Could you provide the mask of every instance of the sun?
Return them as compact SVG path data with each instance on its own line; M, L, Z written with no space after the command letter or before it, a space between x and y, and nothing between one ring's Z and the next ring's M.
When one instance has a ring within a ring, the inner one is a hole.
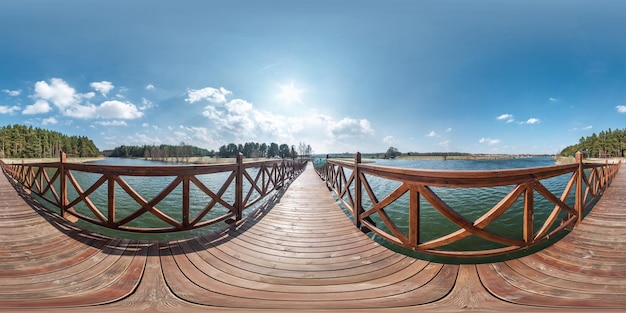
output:
M293 103L302 103L300 96L304 91L303 89L299 89L296 87L294 82L289 83L291 84L283 85L279 85L279 87L281 91L277 96L282 99L287 105L291 105Z

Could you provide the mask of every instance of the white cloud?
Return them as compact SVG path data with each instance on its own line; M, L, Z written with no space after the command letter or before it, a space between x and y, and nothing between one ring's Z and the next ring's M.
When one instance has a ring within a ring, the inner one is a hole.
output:
M42 120L42 124L45 125L53 124L57 124L59 122L53 117L48 117L50 118L46 118Z
M97 107L91 103L87 105L75 105L68 107L62 111L63 115L76 118L86 119L97 118Z
M232 133L239 135L243 135L246 134L250 136L254 137L255 126L255 122L249 115L245 114L237 115L239 114L227 114L225 120L223 120L224 124L222 124L222 127L228 130Z
M559 100L559 99L552 97L551 98L550 96L549 101L554 102L558 102Z
M114 121L99 121L95 123L104 126L127 126L127 123L124 121L112 120Z
M436 137L438 136L436 132L434 131L432 131L425 136L427 137Z
M145 127L149 127L149 124L148 123L144 123L143 122L142 127L147 128Z
M215 137L208 128L202 127L187 127L181 125L179 128L180 131L175 132L176 138L178 142L187 141L190 139L202 146L213 146L218 145L214 138Z
M95 90L99 92L104 96L106 96L109 92L111 90L115 87L114 86L111 82L107 81L102 81L100 82L93 82L89 85Z
M500 139L482 138L479 141L479 143L485 143L489 145L494 145L500 143Z
M445 130L447 131L445 132L450 132L454 129L451 128L449 128Z
M75 88L70 87L64 80L57 78L52 78L49 85L46 81L40 81L35 84L35 93L33 97L36 99L41 99L49 101L61 110L73 105L78 105L80 102L80 96L76 94Z
M222 103L226 102L226 96L232 93L231 91L224 89L226 88L221 87L217 89L211 87L207 87L199 90L189 89L187 90L188 98L184 100L190 103L198 102L204 100L215 103Z
M173 134L178 138L178 142L184 141L188 139L190 139L190 135L189 137L186 132L182 131L175 131ZM185 127L181 125L180 128L184 128Z
M20 95L22 90L15 90L3 89L2 91L8 94L8 95L13 97L18 96Z
M515 121L514 118L515 117L511 114L503 114L499 116L498 115L497 120L505 120L507 124L508 123L511 123Z
M145 134L136 133L126 137L126 138L119 141L122 143L113 144L116 145L124 144L139 145L150 144L163 143L159 136L151 137ZM178 142L168 142L171 144L178 144Z
M232 93L221 87L221 91L217 89L211 89L198 93L191 91L186 101L194 103L205 100L209 102L200 112L207 120L206 129L191 129L187 126L184 130L186 137L181 133L177 134L173 132L183 132L180 128L169 132L164 139L170 142L192 142L220 144L231 142L243 142L248 141L292 143L303 141L311 144L321 151L353 151L375 147L374 140L359 141L365 139L370 139L375 132L370 123L367 119L357 119L346 117L340 119L318 113L313 109L299 115L287 115L259 109L250 102L243 99L235 99L228 101L225 96Z
M85 99L90 99L94 97L95 97L96 94L93 92L87 92L89 93L82 94L81 97Z
M35 114L39 114L46 113L52 110L51 105L50 107L49 103L45 100L38 99L34 104L26 106L26 108L21 112L24 114L29 114L27 115Z
M438 143L438 145L445 148L449 147L450 142L449 140L445 140L443 141Z
M153 108L155 106L152 101L151 101L147 99L142 97L142 105L138 108L141 110L145 110Z
M201 114L213 121L219 129L238 136L246 134L253 135L255 131L256 124L254 115L259 112L254 111L254 108L252 104L242 99L234 99L222 106L217 107L209 104Z
M103 118L120 119L135 119L143 116L143 112L139 111L135 105L131 103L126 103L115 100L111 101L106 101L101 104L97 109L97 117Z
M620 105L616 106L616 108L619 113L626 113L626 105Z
M395 138L392 136L386 136L383 140L384 143L391 145L395 144L396 142Z
M530 118L524 123L529 124L536 124L540 123L540 119L534 118Z
M112 100L110 101L106 101L98 106L93 104L81 105L76 105L69 107L62 112L64 115L76 118L87 119L99 118L108 119L134 119L142 117L143 113L132 103L127 103L116 100Z
M589 130L593 128L593 126L591 125L589 125L584 127L583 126L582 130Z
M145 88L147 90L154 90L155 88L156 87L152 84L148 84Z
M335 139L344 140L352 138L360 138L362 139L370 135L374 135L374 131L371 126L369 121L365 119L358 120L346 117L341 120L328 126L328 129Z
M10 106L12 107L6 106L0 106L0 114L12 114L15 112L20 110L20 107L18 106Z
M210 119L215 119L213 120L221 119L221 117L223 114L223 112L222 111L218 111L217 108L216 108L212 106L207 106L206 108L205 106L205 111L202 112L202 115Z
M229 112L235 113L238 114L243 114L252 110L253 106L252 104L244 100L240 99L235 99L230 101L225 105Z

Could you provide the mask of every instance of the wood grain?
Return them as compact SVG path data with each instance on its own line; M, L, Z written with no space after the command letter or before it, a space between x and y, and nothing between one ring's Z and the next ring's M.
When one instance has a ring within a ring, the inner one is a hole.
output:
M348 309L355 311L397 312L412 311L445 312L477 311L546 312L569 312L583 310L618 310L626 307L626 258L621 252L626 245L626 196L626 173L621 172L593 210L573 232L554 245L532 255L510 261L488 264L445 265L411 258L393 252L374 242L356 228L339 207L324 184L309 167L272 204L225 228L192 238L167 241L142 241L113 238L88 231L48 211L13 187L5 177L0 177L0 311L73 312L170 312L174 311L195 312L218 311L226 312L325 311Z

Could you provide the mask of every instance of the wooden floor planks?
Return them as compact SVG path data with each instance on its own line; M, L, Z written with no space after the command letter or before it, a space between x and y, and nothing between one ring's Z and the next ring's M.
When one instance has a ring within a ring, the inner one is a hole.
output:
M280 195L276 203L225 229L188 239L163 242L116 239L94 233L67 222L20 194L3 175L0 180L0 311L23 310L78 312L161 311L231 311L345 309L399 312L407 309L425 311L525 311L568 312L583 309L626 309L626 257L621 252L626 243L626 173L621 173L599 203L575 231L551 247L527 257L500 263L473 265L444 265L406 257L382 247L357 230L310 167Z
M612 185L605 193L600 201L573 232L552 246L533 255L499 264L491 264L479 266L480 276L484 279L486 287L496 296L515 303L548 306L577 307L595 307L626 308L626 257L622 252L626 245L626 238L624 234L626 227L626 174L623 170L616 178Z

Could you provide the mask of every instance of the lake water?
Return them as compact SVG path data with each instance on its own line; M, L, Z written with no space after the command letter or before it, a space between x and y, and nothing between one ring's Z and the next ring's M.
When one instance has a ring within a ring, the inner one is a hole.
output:
M417 169L448 170L496 170L553 166L554 162L549 156L540 158L528 158L493 160L366 160L376 165ZM486 188L431 188L445 203L469 220L474 221L492 208L516 186L503 186ZM441 237L456 231L460 228L444 217L425 200L420 200L420 241L424 242ZM521 240L523 229L523 195L515 204L485 229L493 232ZM408 217L409 198L407 193L384 210L404 233L408 234ZM498 248L502 246L473 235L450 245L445 246L445 250L466 251ZM534 215L534 224L535 232L539 230L555 205L535 192L534 197L535 210ZM401 182L365 175L379 201L383 199L399 186ZM389 243L372 232L370 236L379 243L393 250L424 259L437 261L459 263L458 259L436 257L397 247ZM559 198L572 175L567 174L540 181L544 186ZM497 257L467 259L468 262L484 262L520 256L528 251ZM378 227L390 233L378 215L372 215ZM364 193L363 206L366 211L371 205L369 197ZM572 206L575 199L573 190L565 202ZM529 251L535 251L549 245L551 241ZM563 212L559 218L566 217ZM351 216L344 207L347 215Z
M175 176L159 177L121 176L124 181L147 201L154 198L174 180ZM116 231L94 225L80 220L81 225L108 234L137 239L171 239L188 237L222 227L226 224L222 222L213 226L203 227L195 230L172 233L146 234ZM156 208L180 222L182 218L182 184L178 185L167 197L157 204ZM131 198L121 187L116 184L116 222L141 208L137 201ZM148 161L140 159L118 158L107 158L90 163L92 164L132 166L161 166L184 165L170 162ZM212 199L191 182L190 187L190 220L199 214ZM195 176L213 192L217 194L229 177L232 172L226 172ZM148 213L144 213L143 215L127 224L128 227L166 228L172 226ZM106 215L107 209L107 188L105 183L88 197L100 211ZM85 190L100 178L101 174L86 173L73 171L72 173L81 187ZM229 213L227 208L218 203L211 210L201 221L207 221ZM231 205L234 201L235 185L233 180L221 198ZM82 202L74 207L77 211L94 219L96 217ZM77 195L68 182L68 196L71 202ZM258 173L258 169L248 169L248 173L254 179ZM250 189L250 184L244 179L244 192ZM254 210L255 206L244 211L244 216ZM255 199L256 195L250 199Z
M498 160L379 160L371 160L377 165L407 168L443 170L493 170L551 166L555 163L550 157L545 158L529 158ZM504 186L492 188L433 188L433 191L451 207L469 219L474 220L490 209L504 197L515 186ZM422 242L434 239L457 230L458 226L453 224L422 200L420 214L422 223L420 237ZM490 225L487 229L498 233L502 233L521 239L523 203L521 198L514 206ZM148 201L174 179L171 177L122 177ZM408 195L404 195L385 210L403 231L408 230ZM367 176L369 181L379 200L383 198L399 186L399 182ZM106 158L93 163L132 166L166 166L174 164L136 159ZM494 248L499 246L472 236L446 248L461 250L470 250ZM137 202L125 195L124 191L116 192L116 206L118 219L139 208ZM535 193L535 229L537 229L555 206ZM542 181L541 182L559 198L571 175L570 174ZM162 209L170 207L179 209L167 213L176 218L180 216L180 193L180 187L156 207ZM229 173L200 175L199 179L215 192L219 189L227 178ZM373 234L372 239L394 250L420 258L449 262L444 258L434 257L395 247ZM192 216L206 205L210 199L201 192L193 192L192 184ZM145 218L133 223L132 226L167 226L165 223L147 214ZM106 187L101 191L94 193L90 198L98 207L106 209ZM89 186L88 183L96 180L101 176L95 174L73 173L82 186ZM182 234L159 234L158 238L167 239L185 237L210 230L202 228ZM224 198L230 203L233 203L234 183ZM218 207L206 219L225 213L227 209ZM131 238L148 238L152 236L129 234ZM366 209L371 204L364 193L364 205ZM377 225L384 229L382 221L375 219ZM98 229L103 232L111 232L105 229ZM224 223L215 226L223 227Z

